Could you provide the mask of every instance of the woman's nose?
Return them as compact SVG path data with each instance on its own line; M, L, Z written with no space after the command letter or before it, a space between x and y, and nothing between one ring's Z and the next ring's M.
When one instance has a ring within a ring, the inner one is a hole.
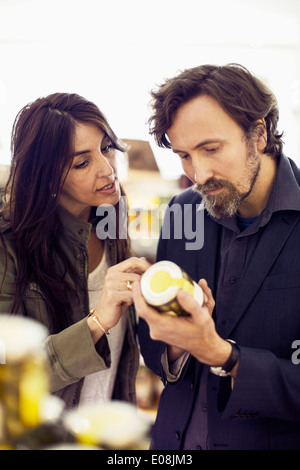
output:
M110 176L115 173L115 172L114 168L106 158L102 155L100 155L97 164L97 174L99 177L106 176Z

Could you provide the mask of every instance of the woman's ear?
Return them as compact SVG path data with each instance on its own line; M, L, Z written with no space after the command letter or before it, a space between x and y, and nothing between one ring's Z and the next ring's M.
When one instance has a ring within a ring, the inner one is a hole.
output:
M267 131L264 117L256 122L255 131L255 132L257 136L257 149L262 152L264 151L267 145Z

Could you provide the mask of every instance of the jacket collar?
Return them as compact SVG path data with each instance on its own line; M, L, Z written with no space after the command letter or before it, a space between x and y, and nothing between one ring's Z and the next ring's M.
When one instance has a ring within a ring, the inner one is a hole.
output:
M248 235L257 231L259 227L263 227L268 223L275 212L290 210L293 211L300 211L300 183L298 182L290 160L286 156L282 154L279 159L276 177L265 209L261 213L246 232L241 234L241 236ZM218 219L212 216L210 216L215 222L228 228L234 232L239 233L240 231L235 217L229 218L229 217Z
M226 313L226 323L223 322L224 319L222 313L217 320L218 328L223 337L229 337L235 326L250 304L260 288L276 259L287 242L289 237L300 218L300 193L298 177L293 169L289 160L283 156L279 165L276 179L264 214L259 217L261 226L265 225L256 252L256 256L251 259L249 265L239 286L239 291L232 305L231 311Z
M266 208L271 213L284 210L293 210L300 211L300 191L299 184L297 180L290 161L285 155L282 155L279 160L277 174Z
M76 244L80 244L87 249L89 237L91 232L92 227L96 226L100 219L100 217L96 216L96 212L97 208L93 206L91 213L91 217L89 222L83 222L77 218L64 208L62 206L58 206L58 212L61 222L64 234L66 239L72 241ZM116 240L107 238L105 241L107 246L108 252L109 257L112 264L116 264L118 261L118 253Z
M59 205L57 210L58 212L63 230L67 238L69 238L74 241L78 242L79 241L87 246L90 234L92 227L92 223L82 221L73 215L63 207Z

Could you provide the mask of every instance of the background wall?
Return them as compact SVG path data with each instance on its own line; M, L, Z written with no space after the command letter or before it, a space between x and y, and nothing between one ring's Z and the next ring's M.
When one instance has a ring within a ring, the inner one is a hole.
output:
M279 129L285 131L285 152L300 164L300 4L298 0L192 0L73 0L0 0L0 163L10 163L10 132L15 115L29 101L56 91L76 92L96 102L105 113L116 132L122 139L149 139L146 123L148 116L149 91L164 79L185 68L209 62L220 64L238 62L244 65L267 82L278 98L281 114ZM180 172L178 158L169 152L155 149L154 153L163 176L169 178Z

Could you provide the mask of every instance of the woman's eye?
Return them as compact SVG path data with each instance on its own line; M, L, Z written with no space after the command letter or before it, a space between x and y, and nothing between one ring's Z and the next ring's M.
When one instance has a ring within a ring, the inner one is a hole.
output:
M101 148L101 153L108 153L114 150L114 148L111 142L110 141L107 145Z
M87 167L88 163L88 161L86 160L82 162L73 166L75 167L73 168L78 169L82 169Z

